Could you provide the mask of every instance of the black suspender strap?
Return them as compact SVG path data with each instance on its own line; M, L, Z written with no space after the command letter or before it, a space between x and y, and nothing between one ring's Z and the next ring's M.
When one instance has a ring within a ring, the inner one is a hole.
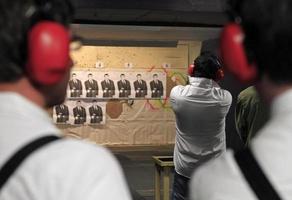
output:
M0 191L11 176L17 169L26 158L35 151L40 148L44 146L49 143L54 141L60 139L60 137L54 136L44 136L46 137L42 137L35 140L26 145L19 150L6 162L0 170Z
M245 149L235 153L235 159L243 174L245 178L254 192L258 198L260 200L281 200L281 199L262 170L255 158L250 150L251 149Z

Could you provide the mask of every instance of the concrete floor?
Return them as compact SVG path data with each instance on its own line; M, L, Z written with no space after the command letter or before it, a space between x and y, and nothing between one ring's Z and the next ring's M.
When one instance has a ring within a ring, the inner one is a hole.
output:
M117 147L109 147L116 156L120 162L124 171L127 180L134 200L154 200L154 164L151 156L173 156L173 145L168 145L166 146L151 146ZM171 186L172 184L172 178L171 180Z

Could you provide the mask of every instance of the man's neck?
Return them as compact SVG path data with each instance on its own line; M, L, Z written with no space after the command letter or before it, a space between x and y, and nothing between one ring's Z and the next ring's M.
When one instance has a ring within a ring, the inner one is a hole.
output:
M42 108L45 108L45 100L43 96L39 91L34 88L27 78L21 78L15 82L9 83L0 83L0 92L12 92L17 93Z
M271 105L274 100L281 95L288 91L292 89L292 84L289 83L285 84L277 84L273 82L268 78L267 77L263 77L261 81L255 85L255 86L261 97L267 105Z

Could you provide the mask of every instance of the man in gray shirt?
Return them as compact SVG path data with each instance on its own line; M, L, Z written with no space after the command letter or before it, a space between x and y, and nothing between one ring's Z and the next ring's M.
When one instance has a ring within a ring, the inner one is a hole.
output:
M170 95L170 99L176 118L176 137L174 153L175 172L172 199L175 200L181 200L186 199L189 180L194 169L204 162L217 157L226 150L225 139L225 118L229 110L232 100L232 96L228 91L221 89L217 82L221 80L224 75L219 61L216 56L209 53L204 53L194 61L194 67L189 70L189 85L183 86L180 85L173 88Z

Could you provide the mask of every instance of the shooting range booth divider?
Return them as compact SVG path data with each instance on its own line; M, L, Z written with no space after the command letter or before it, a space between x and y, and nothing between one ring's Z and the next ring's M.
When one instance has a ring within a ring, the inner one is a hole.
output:
M154 156L152 157L155 165L155 200L160 200L160 186L161 176L163 173L163 200L169 200L170 198L170 175L171 175L174 168L173 157L174 156Z

